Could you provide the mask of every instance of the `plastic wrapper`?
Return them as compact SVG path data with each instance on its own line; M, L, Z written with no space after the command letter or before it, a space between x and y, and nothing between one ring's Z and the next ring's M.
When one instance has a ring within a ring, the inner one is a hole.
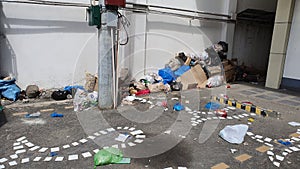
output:
M83 91L85 90L78 89L77 90L74 97L73 103L74 107L74 111L80 111L87 110L92 107L96 106L98 102L98 93L95 91L90 93Z
M112 164L120 162L123 158L123 156L122 152L118 149L110 147L110 148L100 150L99 152L95 154L94 159L94 168L96 168L96 166L101 166L105 165Z

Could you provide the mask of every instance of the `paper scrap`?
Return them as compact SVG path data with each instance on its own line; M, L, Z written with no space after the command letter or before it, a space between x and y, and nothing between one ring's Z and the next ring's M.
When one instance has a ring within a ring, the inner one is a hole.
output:
M18 146L22 143L21 142L17 142L12 145L14 146Z
M271 138L266 137L264 140L264 141L269 142L273 141L272 140Z
M272 156L274 156L274 153L271 151L267 151L267 155Z
M273 163L276 167L280 167L280 163L278 162L273 162Z
M100 133L105 135L106 134L108 133L105 131L99 131Z
M283 161L284 159L284 157L279 155L276 155L276 159L280 161Z

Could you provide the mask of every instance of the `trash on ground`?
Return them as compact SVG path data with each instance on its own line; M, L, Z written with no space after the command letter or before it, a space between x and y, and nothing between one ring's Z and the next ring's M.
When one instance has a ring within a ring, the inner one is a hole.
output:
M35 98L39 96L41 92L40 91L38 86L36 85L29 85L27 86L25 92L26 90L26 96L29 98Z
M96 75L92 75L91 73L87 72L86 73L85 82L85 86L84 88L89 92L98 91L98 79Z
M66 86L64 87L64 91L66 91L70 94L71 94L75 93L77 89L85 90L84 89L84 87L79 85L75 85L73 86Z
M255 121L254 118L248 118L248 121L252 123Z
M40 117L41 113L39 112L35 112L37 113L27 114L24 116L27 118L36 118Z
M183 105L179 103L177 103L173 106L173 110L178 111L184 110L185 109Z
M56 113L58 112L53 112L50 116L54 118L55 117L63 117L65 115L61 114Z
M74 111L81 111L90 109L92 107L96 106L98 103L98 92L96 91L94 91L90 93L83 91L85 90L78 89L77 90L74 97L73 102L74 107Z
M278 141L277 139L277 142L283 145L288 146L292 145L293 144L289 141L287 141L279 139Z
M239 150L236 149L230 149L231 153L233 154Z
M131 136L128 134L118 134L120 135L116 138L114 139L117 141L124 142Z
M123 155L121 151L118 149L111 147L110 147L106 149L102 149L94 155L94 168L96 168L96 166L101 166L110 164L114 164L119 162L123 159Z
M206 104L205 107L206 109L211 110L215 110L219 109L220 105L219 103L214 102L210 102Z
M67 91L66 91L56 90L58 91L54 91L51 95L51 98L58 101L60 100L64 100L68 99L68 95L71 94Z
M59 155L55 152L50 152L50 156L53 157Z
M224 77L220 75L216 75L211 77L207 80L207 87L211 88L214 87L218 87L222 85L223 83L224 85Z
M216 110L215 112L217 116L227 118L227 114L226 110Z
M248 125L240 124L238 125L229 125L225 127L225 128L220 131L219 136L228 142L234 144L241 144L244 140L244 136L245 136L248 129Z
M300 126L300 123L298 122L289 122L288 124L292 126L296 127Z
M2 96L7 99L10 100L15 101L17 100L19 96L21 91L20 89L15 83L16 80L14 79L10 79L12 80L0 80L0 96Z

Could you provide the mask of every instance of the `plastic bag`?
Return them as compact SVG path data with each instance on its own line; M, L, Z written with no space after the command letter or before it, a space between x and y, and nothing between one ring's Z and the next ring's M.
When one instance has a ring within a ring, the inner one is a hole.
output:
M86 110L97 105L98 97L98 92L95 91L90 93L83 91L85 90L78 89L77 90L74 97L73 103L74 107L74 111L81 111Z
M160 69L158 75L159 73L159 77L160 75L163 79L164 84L166 84L176 80L176 77L173 71L168 67L167 67L163 69Z
M2 95L4 97L10 100L16 101L17 100L19 95L20 95L21 90L20 89L15 83L16 80L14 79L10 80L0 80L0 96Z
M244 135L245 137L247 130L248 132L248 125L242 124L238 124L240 125L236 125L230 126L231 125L226 126L223 130L220 131L219 136L221 137L228 142L234 144L241 144L244 140Z
M207 86L210 88L212 87L216 87L221 86L224 82L224 77L220 75L216 75L211 77L210 77L207 82Z
M99 152L95 154L94 159L94 168L96 168L96 166L99 166L111 164L120 162L123 158L123 156L122 152L118 149L111 147L109 148L100 150Z
M182 66L174 72L175 76L178 77L179 77L186 72L191 69L191 67L186 65L184 65Z

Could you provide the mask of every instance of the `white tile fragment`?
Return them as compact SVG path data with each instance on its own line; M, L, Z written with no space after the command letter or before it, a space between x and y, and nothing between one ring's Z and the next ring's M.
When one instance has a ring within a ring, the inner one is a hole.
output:
M98 132L100 132L100 133L105 135L106 133L107 135L107 132L102 130Z
M10 166L14 166L17 165L17 162L15 161L10 161L9 164Z
M74 146L78 146L80 144L77 142L73 142L72 145Z
M10 155L10 158L13 159L17 159L18 157L18 155L16 154Z
M171 167L166 167L168 168L163 168L166 169L174 169Z
M270 147L273 147L273 145L269 143L266 143L264 144Z
M99 149L94 149L93 151L95 154L99 152Z
M250 115L245 113L241 115L244 115L242 116L248 117Z
M264 140L264 141L269 142L273 141L272 140L271 138L266 137Z
M128 130L130 131L134 131L135 129L136 128L132 127Z
M207 120L211 120L212 118L211 117L207 117Z
M121 148L126 148L126 146L123 142L121 145Z
M82 153L82 156L85 158L91 157L93 155L89 152L84 152L86 153Z
M256 116L256 114L254 113L250 113L251 116Z
M95 136L99 136L102 135L97 132L95 132L94 134Z
M74 155L69 155L68 158L69 161L76 160L78 160L78 155L76 154Z
M196 123L192 123L194 124L190 124L195 127L196 126L198 125Z
M47 157L42 161L48 162L52 160L52 157Z
M116 130L113 128L109 128L105 130L109 131L107 132L112 132Z
M4 163L5 162L9 160L6 158L1 158L0 161L0 163Z
M178 169L187 169L187 167L178 167Z
M14 147L13 146L13 150L23 149L25 147L22 145Z
M143 131L141 130L137 130L130 133L133 135L136 135L143 134Z
M33 143L29 142L24 144L28 147L33 147L35 145Z
M89 140L83 139L79 140L79 142L81 142L83 144L87 142Z
M108 146L104 146L103 149L108 149L110 147Z
M20 142L17 142L13 143L13 146L18 146L22 143Z
M130 128L126 126L127 127L122 128L125 130L128 130Z
M29 140L24 140L20 142L23 144L29 142L27 141Z
M286 152L290 153L294 152L289 149L285 149Z
M34 151L40 148L40 146L35 146L29 149L30 151Z
M42 148L37 152L44 152L48 150L48 148Z
M29 162L29 158L23 158L21 161L21 163L28 163Z
M278 162L273 162L273 163L276 167L280 167L280 163Z
M262 139L263 137L264 136L258 135L256 135L255 138Z
M238 117L243 118L245 117L242 115L238 115Z
M289 147L291 150L296 151L300 151L300 149L296 147L292 146L294 147Z
M22 150L18 150L14 153L17 154L25 153L27 151L24 149L20 149Z
M137 139L133 141L136 143L141 143L145 140L141 139Z
M0 165L0 169L4 169L5 167L5 165Z
M116 144L114 145L112 145L112 147L118 149L118 145Z
M58 147L53 147L55 148L51 148L50 151L53 152L57 152L61 149Z
M64 145L63 148L65 149L70 148L70 145Z
M36 162L40 161L42 157L36 157L32 160L35 162Z
M64 157L55 157L57 158L53 161L58 161L56 162L60 161L63 161Z
M270 161L273 162L274 160L275 159L271 156L269 156Z
M121 127L117 127L118 130L121 130L123 128Z
M19 138L15 141L19 142L27 138L24 136L23 136Z
M267 155L272 156L274 156L274 153L271 151L267 151Z
M227 116L227 119L232 120L233 118L231 116Z
M261 143L263 143L265 141L258 139L255 140Z
M146 135L137 135L135 136L137 139L146 138Z
M291 139L298 142L299 140L300 142L300 139L295 137L292 137Z
M93 140L97 137L91 136L86 137L92 140Z
M129 142L128 145L131 146L131 147L137 145L131 142Z
M237 119L241 119L237 116L233 116L233 118Z
M283 157L284 156L288 155L288 152L282 152Z
M276 159L280 161L283 161L284 159L284 157L279 155L276 155Z

